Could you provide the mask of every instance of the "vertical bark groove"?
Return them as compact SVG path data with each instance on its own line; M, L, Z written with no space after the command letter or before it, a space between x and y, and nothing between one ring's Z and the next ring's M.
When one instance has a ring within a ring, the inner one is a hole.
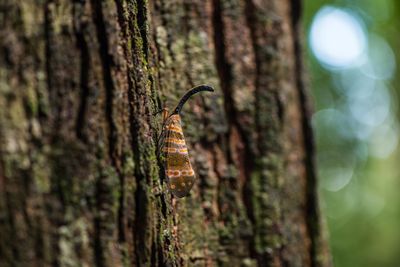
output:
M76 122L76 134L79 139L86 143L87 142L87 138L84 132L85 120L86 122L87 104L89 94L88 81L89 83L90 61L88 47L88 45L85 39L83 32L86 26L82 22L80 25L76 25L78 23L75 23L75 31L77 41L77 45L80 50L80 56L81 60L80 69L80 103L77 117ZM82 6L79 6L79 11L76 3L74 6L74 12L73 16L75 20L81 14L81 10Z
M113 99L114 85L112 76L111 71L111 60L109 54L108 42L106 28L103 15L102 6L101 2L95 0L91 0L91 4L93 9L93 20L96 26L98 42L99 44L99 52L101 60L102 65L102 69L106 94L106 100L105 109L108 126L109 135L108 138L108 151L110 154L110 158L115 164L115 160L113 154L114 147L115 143L115 125L113 119Z
M146 61L148 58L148 50L149 44L148 46L147 30L148 26L147 15L147 1L145 0L137 0L137 18L140 36L142 40L143 44L142 45L143 54L144 54Z
M311 124L311 116L312 112L311 108L310 97L306 92L304 76L304 66L302 57L301 30L300 17L301 19L302 2L298 0L291 0L291 21L293 32L293 44L295 52L296 82L297 89L299 90L299 99L302 117L302 124L304 135L304 145L307 152L304 164L305 164L307 179L306 195L307 199L305 212L307 220L307 226L311 241L310 252L310 258L312 259L311 266L315 267L323 265L328 265L328 254L327 249L323 243L323 236L322 223L318 202L318 188L315 161L315 152L314 142L315 142ZM322 258L325 262L321 262Z

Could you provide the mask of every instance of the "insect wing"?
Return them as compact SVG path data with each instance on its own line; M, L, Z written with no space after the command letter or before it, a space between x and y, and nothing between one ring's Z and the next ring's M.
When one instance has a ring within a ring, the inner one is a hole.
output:
M195 174L190 163L189 156L181 125L181 120L179 115L172 115L165 124L166 135L164 141L163 149L165 160L165 171L168 181L169 190L177 197L183 197L187 195L193 186L195 178Z

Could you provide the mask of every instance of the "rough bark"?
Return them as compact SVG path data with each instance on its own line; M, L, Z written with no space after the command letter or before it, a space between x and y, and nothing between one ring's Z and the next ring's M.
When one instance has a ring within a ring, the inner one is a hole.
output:
M0 0L0 266L330 266L329 254L324 238L317 197L313 141L307 92L302 79L301 42L299 31L300 0L209 0L200 1L92 0L36 0L18 1ZM152 114L164 106L173 107L185 90L202 83L212 84L217 93L197 96L186 105L183 116L184 128L197 180L190 196L183 199L174 199L168 191L156 154L156 141L161 125L161 118Z

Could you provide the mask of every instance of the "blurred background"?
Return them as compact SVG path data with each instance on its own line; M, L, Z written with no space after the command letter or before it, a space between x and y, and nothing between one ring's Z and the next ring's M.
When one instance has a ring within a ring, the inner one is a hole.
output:
M306 34L307 61L315 108L313 123L315 129L318 153L318 163L322 204L327 220L334 263L336 267L356 267L360 266L383 267L400 266L400 186L399 111L400 77L399 73L400 55L400 0L345 0L339 1L305 0L304 30Z

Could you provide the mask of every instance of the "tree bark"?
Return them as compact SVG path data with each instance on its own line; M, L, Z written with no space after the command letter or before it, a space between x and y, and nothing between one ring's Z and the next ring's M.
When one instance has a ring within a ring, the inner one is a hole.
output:
M205 0L201 1L91 0L40 0L18 1L0 0L0 266L331 266L319 210L315 170L313 139L310 123L309 99L303 79L301 36L299 29L301 0ZM173 108L187 89L203 83L215 86L216 93L198 95L189 101L182 116L184 130L197 179L190 196L177 200L167 190L166 181L156 154L157 137L161 130L161 117L153 114L164 106Z

